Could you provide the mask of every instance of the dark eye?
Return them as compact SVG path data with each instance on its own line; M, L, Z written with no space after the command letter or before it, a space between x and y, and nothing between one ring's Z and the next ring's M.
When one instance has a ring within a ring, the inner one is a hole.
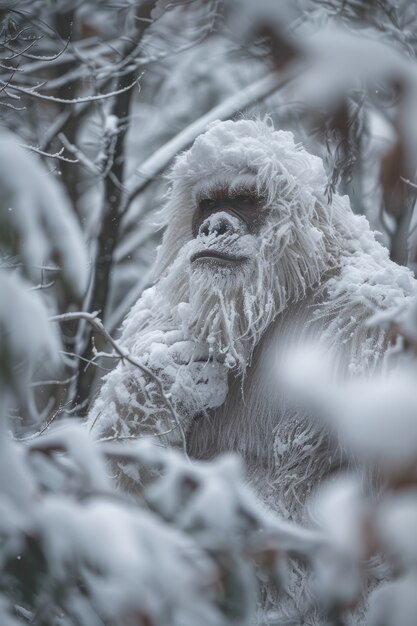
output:
M207 210L213 209L216 205L216 201L212 199L208 198L204 199L202 199L199 204L200 209L204 211Z
M255 200L252 196L244 195L240 195L234 198L234 199L236 203L237 204L241 206L251 206L255 204Z

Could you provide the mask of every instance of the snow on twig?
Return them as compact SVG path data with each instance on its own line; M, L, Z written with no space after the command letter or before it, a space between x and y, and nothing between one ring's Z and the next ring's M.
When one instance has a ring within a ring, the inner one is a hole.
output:
M46 423L44 424L40 430L26 437L20 438L16 441L25 442L30 441L39 437L45 432L56 419L60 414L62 414L66 406L70 405L70 401L65 402L67 403L62 404L60 403L58 407L52 414L48 419Z
M50 153L43 150L38 147L30 145L22 144L18 144L22 147L43 156L50 158L54 158L65 162L72 163L78 163L80 159L71 159L62 155L63 151L64 151L64 147L59 150L58 152L54 153Z
M69 142L69 141L63 133L59 133L58 136L63 145L69 152L75 156L77 162L78 162L91 172L95 174L99 174L100 172L99 168L95 166L95 165L80 149Z
M70 38L65 42L63 48L55 54L50 56L40 55L28 54L28 50L32 48L32 44L37 44L43 37L39 37L28 47L21 51L17 51L16 54L17 57L22 57L30 59L35 61L50 62L55 60L65 53L68 47L70 42ZM7 49L13 52L13 48L3 43L3 46ZM10 59L15 57L9 57ZM3 60L9 60L8 58Z
M26 107L18 107L10 103L1 102L0 100L0 106L11 109L16 112L20 112L26 110ZM7 95L9 95L8 93Z
M12 55L8 57L4 57L0 60L5 61L10 61L15 59L21 56L25 56L25 53L28 51L38 43L39 39L36 39L32 41L22 50L14 51L12 47L7 45L5 42L2 42L2 46L6 49L12 52Z
M110 98L121 94L133 88L138 82L141 76L139 76L130 84L120 89L104 94L93 95L71 99L67 99L50 96L37 92L33 89L28 89L15 85L10 84L0 80L0 84L4 89L7 87L14 90L29 96L32 96L39 99L64 104L77 104L97 101Z
M49 283L43 284L45 283L40 283L37 285L33 286L28 289L28 291L36 291L48 289L55 285L56 281L50 281Z
M402 176L400 176L400 180L402 181L409 186L416 190L417 190L417 183L414 183L408 179Z
M188 460L188 455L186 449L186 438L184 430L173 406L168 396L165 392L161 380L152 371L133 356L116 342L104 326L98 316L98 312L89 313L85 312L72 312L55 316L49 318L49 321L60 322L64 322L76 320L84 320L88 323L107 340L122 360L125 360L142 371L145 374L157 385L163 401L166 406L180 433L184 455Z

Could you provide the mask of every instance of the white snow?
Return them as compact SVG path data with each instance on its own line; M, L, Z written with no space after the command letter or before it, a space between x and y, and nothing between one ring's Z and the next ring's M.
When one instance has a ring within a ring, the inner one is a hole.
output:
M56 327L48 322L48 312L45 304L39 294L30 290L30 284L20 277L17 273L0 270L0 292L1 296L0 319L0 335L1 339L0 354L9 362L12 368L25 363L28 372L33 373L34 367L47 357L45 361L52 367L57 365L60 340ZM27 378L17 376L15 380L20 380L23 385L27 385Z
M15 245L19 246L18 250L24 260L26 273L37 280L39 273L39 267L51 260L61 266L63 278L78 297L84 293L87 281L88 269L88 262L81 231L68 200L59 184L40 163L36 155L27 152L18 145L18 139L10 133L2 130L0 134L0 187L2 198L0 205L0 240L7 250L12 242L12 252L16 252Z

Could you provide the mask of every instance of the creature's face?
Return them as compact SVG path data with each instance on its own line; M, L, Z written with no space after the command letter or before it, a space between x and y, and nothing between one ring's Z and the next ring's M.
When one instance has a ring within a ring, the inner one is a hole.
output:
M194 202L195 208L192 220L193 249L190 255L190 262L193 270L204 270L212 272L218 270L235 273L254 262L260 230L265 222L267 213L263 207L263 200L257 192L254 180L247 176L245 181L233 180L233 185L218 181L205 184L198 188L194 196Z
M321 159L307 153L294 139L290 133L274 130L269 124L247 120L216 122L202 135L197 138L191 148L179 156L171 173L170 196L164 210L167 227L158 257L154 274L162 302L167 302L168 317L185 328L189 336L209 345L213 354L231 355L242 373L247 365L254 348L273 320L290 304L299 302L310 288L319 283L323 272L336 264L345 234L345 213L349 208L345 201L336 195L330 207L324 196L326 177Z
M270 123L249 120L229 121L212 123L206 133L199 136L189 150L179 155L170 176L172 183L169 200L164 209L164 218L167 228L155 268L155 278L182 262L187 277L197 276L197 281L205 272L206 278L226 279L228 288L232 288L236 277L240 285L256 279L255 264L265 263L262 270L268 283L274 281L278 286L270 284L273 291L285 289L288 299L293 293L296 300L308 285L315 282L326 257L323 235L332 237L334 232L334 218L323 195L327 180L321 159L308 154L294 139L291 133L274 130Z

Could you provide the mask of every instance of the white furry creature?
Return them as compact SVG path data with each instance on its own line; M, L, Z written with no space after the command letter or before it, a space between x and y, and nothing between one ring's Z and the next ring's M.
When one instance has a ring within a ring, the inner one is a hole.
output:
M294 142L292 133L275 130L269 122L244 120L213 123L191 148L178 157L170 175L171 187L163 213L166 229L156 262L153 286L143 294L124 321L121 344L160 380L181 423L174 421L156 381L131 363L120 363L106 378L89 417L97 436L121 438L158 433L165 443L179 446L185 437L189 455L196 458L210 458L225 450L240 452L246 460L249 478L265 502L286 518L302 519L303 504L312 489L343 463L343 458L320 423L292 408L285 388L276 383L274 359L285 354L290 344L311 337L325 341L335 357L340 372L349 375L371 372L382 359L388 342L385 330L366 326L366 320L376 312L396 305L413 292L413 280L409 271L390 262L387 250L376 241L365 218L352 214L347 197L334 195L330 204L325 196L326 178L322 161ZM133 488L140 475L131 467L124 469L123 482Z
M365 218L352 214L348 198L334 194L330 203L325 196L326 177L321 159L307 153L290 132L276 131L269 122L244 120L213 123L176 162L170 174L171 186L162 214L166 229L156 262L153 287L147 290L126 317L120 342L146 370L127 362L119 364L106 378L90 414L90 423L98 438L120 439L152 435L167 445L185 446L191 458L208 459L224 451L237 451L245 458L249 479L264 502L285 518L303 522L307 497L323 480L347 462L338 445L322 421L296 406L285 384L277 378L277 362L284 363L292 347L317 339L331 352L338 376L370 375L383 362L389 339L385 330L365 323L374 313L397 306L413 293L415 281L408 270L390 261L387 250L376 241ZM312 599L306 571L293 564L287 600L280 600L275 624L323 623ZM135 491L143 478L132 464L114 467L123 488Z

